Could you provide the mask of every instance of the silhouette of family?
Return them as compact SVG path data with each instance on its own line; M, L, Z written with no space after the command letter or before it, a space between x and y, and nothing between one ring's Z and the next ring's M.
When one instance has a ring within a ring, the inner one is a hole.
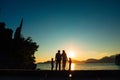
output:
M62 55L60 52L60 50L58 50L58 51L55 55L55 62L56 65L55 68L56 71L58 67L58 70L61 70L61 64L62 66L62 70L65 70L67 60L68 62L69 62L69 70L71 70L71 64L72 62L70 57L69 60L69 61L68 61L66 51L65 53L65 50L62 51ZM54 66L54 61L52 57L51 59L51 70L53 70Z

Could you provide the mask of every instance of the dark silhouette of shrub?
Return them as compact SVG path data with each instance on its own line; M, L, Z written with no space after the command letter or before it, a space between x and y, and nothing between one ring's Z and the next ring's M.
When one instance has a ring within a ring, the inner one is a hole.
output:
M117 54L115 58L115 61L116 65L120 65L120 54Z
M14 38L12 38L13 31L14 30L5 28L5 23L0 23L0 56L1 54L0 59L0 68L3 69L35 69L36 67L34 54L37 50L39 46L38 46L36 42L33 42L31 38L30 37L26 38L25 38L21 36L21 32L23 21L23 20L22 18L20 25L16 30L15 35L14 33Z

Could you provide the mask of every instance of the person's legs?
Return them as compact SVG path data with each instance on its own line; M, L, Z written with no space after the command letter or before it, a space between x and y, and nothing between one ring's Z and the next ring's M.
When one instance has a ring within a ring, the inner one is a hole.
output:
M66 64L66 60L64 63L64 69L65 71Z
M71 63L69 63L69 70L71 70Z
M59 61L59 70L61 70L61 61Z
M64 62L62 60L62 70L64 70Z
M56 61L56 71L58 66L58 61Z
M64 69L65 71L66 61L63 61L63 65L62 63L63 67L63 71Z
M53 64L51 67L51 70L53 70L54 66Z

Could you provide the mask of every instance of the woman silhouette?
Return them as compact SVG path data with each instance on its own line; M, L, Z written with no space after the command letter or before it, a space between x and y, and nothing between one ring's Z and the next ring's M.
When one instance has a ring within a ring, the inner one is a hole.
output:
M65 70L67 58L66 52L63 50L62 55L62 69Z
M58 50L58 54L57 52L55 56L56 66L56 71L58 66L59 66L59 71L61 68L61 57L60 50Z

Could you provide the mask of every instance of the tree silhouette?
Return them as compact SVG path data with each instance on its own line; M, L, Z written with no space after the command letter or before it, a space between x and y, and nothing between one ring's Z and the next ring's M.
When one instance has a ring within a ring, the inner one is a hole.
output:
M14 30L5 28L5 23L0 23L0 56L1 54L0 59L0 68L3 69L35 69L36 67L34 54L37 50L38 46L39 47L35 41L34 43L30 37L26 38L25 38L21 36L21 32L23 21L23 20L22 18L20 25L16 30L14 36L14 38L12 38L13 31Z
M6 29L5 27L5 23L0 23L0 68L6 68L10 67L12 58L10 53L12 53L12 35L13 31L10 29ZM8 65L9 65L9 66L8 67Z
M117 54L115 58L115 61L116 65L120 65L120 54Z
M14 41L14 47L15 51L14 49L14 55L16 59L17 62L14 63L18 63L17 66L18 64L18 68L30 69L34 69L35 67L35 63L34 65L35 59L34 54L36 50L37 52L38 45L34 42L32 40L29 36L28 38L24 39L26 38L20 38L18 42L18 40L16 41Z

